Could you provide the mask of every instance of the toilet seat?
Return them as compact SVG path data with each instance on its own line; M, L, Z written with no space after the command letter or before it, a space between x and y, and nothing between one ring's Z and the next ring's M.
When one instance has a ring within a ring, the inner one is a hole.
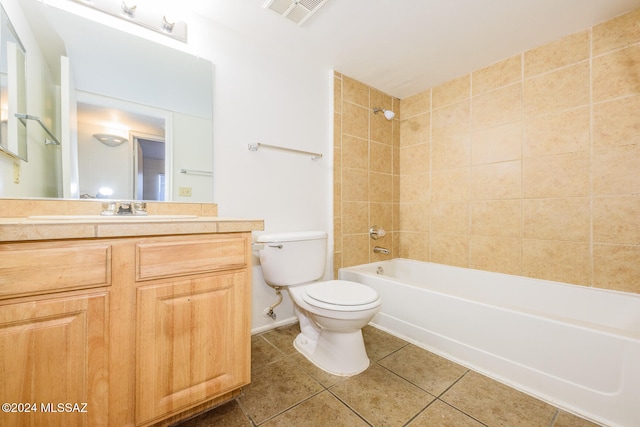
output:
M331 280L329 281L315 283L307 286L302 296L303 300L307 303L313 306L330 310L343 311L355 311L366 310L380 305L380 298L375 290L362 284L354 282L342 280Z

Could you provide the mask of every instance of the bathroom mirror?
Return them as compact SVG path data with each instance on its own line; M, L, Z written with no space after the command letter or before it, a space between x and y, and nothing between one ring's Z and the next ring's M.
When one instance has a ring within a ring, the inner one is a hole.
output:
M124 32L71 12L47 5L37 0L21 0L20 4L55 82L61 81L61 98L65 98L65 75L60 70L60 57L67 57L70 70L72 93L67 97L73 100L73 106L62 106L61 113L70 108L74 123L69 126L77 137L73 153L65 158L63 151L61 163L64 174L69 172L78 179L76 193L69 194L66 188L62 196L66 198L95 197L100 190L101 182L117 177L127 184L114 189L113 198L139 199L142 192L135 180L143 181L139 171L143 147L148 147L151 142L144 142L135 135L153 135L150 141L159 142L163 140L164 154L154 154L154 162L163 159L163 172L154 178L167 187L159 200L205 202L213 202L213 129L212 125L213 69L211 62L179 50ZM105 171L106 160L99 168L79 163L86 159L106 159L107 154L113 158L116 151L127 156L116 167ZM127 138L126 143L111 147L101 143L95 134L109 134ZM158 125L153 129L127 127L126 123L138 122L142 116ZM86 120L92 120L87 131ZM101 117L96 114L101 111L106 113ZM186 199L179 195L190 194ZM65 114L58 114L63 121ZM95 175L100 170L103 176ZM192 170L200 173L189 174Z
M0 150L27 162L26 121L17 118L15 114L26 114L26 65L25 50L12 25L3 7L0 4Z

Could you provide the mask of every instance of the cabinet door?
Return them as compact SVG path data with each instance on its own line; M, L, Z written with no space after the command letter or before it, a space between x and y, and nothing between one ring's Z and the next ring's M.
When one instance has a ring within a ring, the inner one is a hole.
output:
M247 270L237 270L228 272L140 287L137 291L136 356L136 424L144 424L193 407L224 393L250 383L250 300Z
M0 306L0 402L16 405L4 408L17 411L0 413L0 424L10 426L107 426L108 387L107 370L108 357L107 348L107 322L108 298L106 292L87 295L79 295L12 303L8 300Z

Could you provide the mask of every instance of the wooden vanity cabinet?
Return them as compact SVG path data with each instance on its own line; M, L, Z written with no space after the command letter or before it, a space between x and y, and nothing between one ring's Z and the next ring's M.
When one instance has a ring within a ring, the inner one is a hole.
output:
M135 368L136 388L135 413L137 425L145 425L181 412L237 389L250 382L250 272L249 267L250 235L228 234L193 238L149 239L136 244L136 364Z
M7 405L0 414L0 425L15 426L108 426L108 354L109 287L111 279L111 248L109 244L80 242L0 244L0 402Z
M146 237L13 243L0 243L0 402L31 403L37 404L37 413L0 413L0 425L23 426L133 426L166 425L216 405L238 394L240 387L250 382L250 336L251 232L237 232ZM59 403L81 404L77 412L44 412L40 405L54 404L47 409L57 409Z

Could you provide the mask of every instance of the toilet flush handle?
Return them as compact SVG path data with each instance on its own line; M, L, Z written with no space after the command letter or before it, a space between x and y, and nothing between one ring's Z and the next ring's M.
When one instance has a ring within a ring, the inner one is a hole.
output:
M283 245L281 244L271 244L267 246L274 248L281 249L283 248Z

